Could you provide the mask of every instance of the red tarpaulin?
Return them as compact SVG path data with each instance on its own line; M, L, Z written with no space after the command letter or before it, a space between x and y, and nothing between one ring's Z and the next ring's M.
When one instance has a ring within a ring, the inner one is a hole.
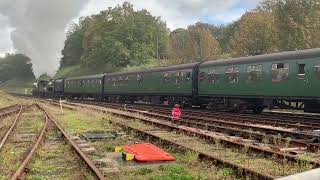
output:
M148 162L153 161L171 161L175 160L175 158L161 149L152 144L148 143L143 143L145 144L136 144L129 146L124 146L123 148L125 151L134 155L136 160L139 161L144 161Z

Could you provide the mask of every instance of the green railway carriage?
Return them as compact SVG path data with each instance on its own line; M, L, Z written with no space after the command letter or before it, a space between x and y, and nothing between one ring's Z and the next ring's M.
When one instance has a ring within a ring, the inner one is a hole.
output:
M98 97L102 95L103 91L103 82L105 74L98 74L100 75L85 76L65 79L64 84L64 96L69 97L76 97L80 98L87 97Z
M171 103L191 104L193 92L193 88L192 84L197 81L197 72L193 71L196 69L197 63L191 63L193 64L188 64L165 67L129 72L108 74L105 76L104 95L107 99L111 100L115 98L119 100L127 100L131 101L142 100L151 102L157 104L166 102Z
M268 106L273 106L282 107L295 105L296 108L312 108L318 106L320 98L320 49L311 49L309 50L297 51L247 57L205 62L200 64L199 74L198 93L201 103L210 104L215 107L232 108L236 109L249 108L259 111Z

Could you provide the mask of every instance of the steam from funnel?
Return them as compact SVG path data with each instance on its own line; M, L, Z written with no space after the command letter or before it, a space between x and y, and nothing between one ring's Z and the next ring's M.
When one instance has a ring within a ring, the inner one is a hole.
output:
M0 0L0 14L8 19L10 27L14 29L11 34L11 38L15 50L19 53L27 54L32 60L34 72L37 77L41 74L46 72L50 74L54 74L54 71L58 69L59 63L61 56L61 50L63 49L64 43L66 37L65 30L67 26L74 18L78 16L81 10L87 2L87 0Z

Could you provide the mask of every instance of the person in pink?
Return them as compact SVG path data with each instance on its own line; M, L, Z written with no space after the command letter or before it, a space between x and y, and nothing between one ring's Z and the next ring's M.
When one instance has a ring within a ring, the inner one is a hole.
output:
M181 116L181 112L180 108L178 104L176 104L172 110L172 114L170 115L172 115L172 119L173 123L175 123L179 120Z

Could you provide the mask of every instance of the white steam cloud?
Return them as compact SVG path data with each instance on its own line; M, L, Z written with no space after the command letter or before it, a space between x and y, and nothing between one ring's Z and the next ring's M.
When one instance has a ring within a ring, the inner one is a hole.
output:
M33 67L36 76L46 72L53 74L55 70L57 70L61 56L61 51L64 45L65 35L65 30L67 26L74 18L78 16L81 10L86 4L87 0L0 0L0 18L7 20L10 27L13 31L11 33L11 39L16 52L25 54L32 59Z

